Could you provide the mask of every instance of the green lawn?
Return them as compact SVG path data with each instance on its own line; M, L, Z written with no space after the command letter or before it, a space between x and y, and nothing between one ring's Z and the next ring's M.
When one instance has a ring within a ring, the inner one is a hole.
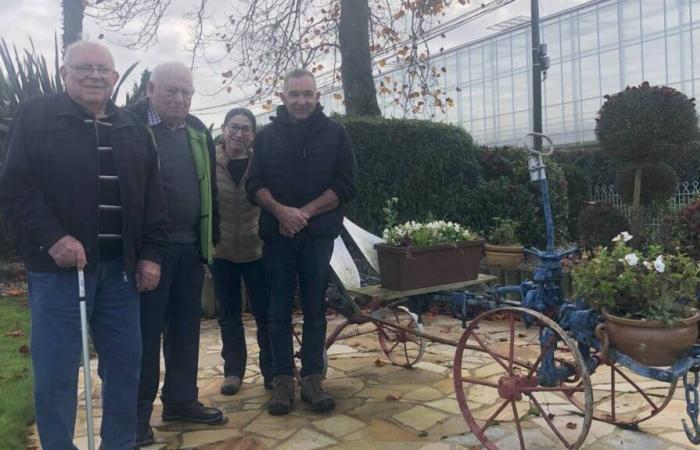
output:
M2 448L11 449L26 449L27 442L27 426L33 419L31 359L27 351L29 332L29 311L26 297L0 297L0 441Z

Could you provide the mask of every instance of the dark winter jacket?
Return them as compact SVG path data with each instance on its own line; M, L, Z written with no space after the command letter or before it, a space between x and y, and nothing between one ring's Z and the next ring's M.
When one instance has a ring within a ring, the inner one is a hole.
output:
M21 105L12 123L7 142L7 154L0 176L0 208L6 219L10 237L22 254L29 271L54 272L76 269L60 269L47 251L63 236L71 235L81 242L85 248L88 264L86 270L94 270L98 256L98 155L96 129L92 116L66 94L62 93L31 98ZM107 109L108 115L112 116L111 141L115 170L119 180L123 215L122 237L124 262L128 270L132 270L137 260L144 259L160 263L168 247L166 232L167 208L158 172L156 151L146 129L135 115L110 103Z
M207 263L212 263L214 248L220 239L220 217L218 205L218 196L216 178L216 158L214 141L207 127L193 115L188 114L185 121L193 157L199 176L201 214L200 215L200 248L202 257ZM144 99L127 108L135 113L144 123L148 123L148 113L149 105L148 100Z
M343 205L351 200L356 194L356 164L349 137L341 124L327 117L319 106L309 118L301 122L293 122L290 118L286 107L280 106L277 110L277 117L256 136L252 162L247 183L247 196L254 205L257 191L264 187L269 189L274 199L285 206L300 208L318 197L329 189L334 191L340 202L340 207L310 219L307 226L298 235L337 237L341 231L344 212ZM261 210L259 234L264 238L279 236L279 222L269 211Z

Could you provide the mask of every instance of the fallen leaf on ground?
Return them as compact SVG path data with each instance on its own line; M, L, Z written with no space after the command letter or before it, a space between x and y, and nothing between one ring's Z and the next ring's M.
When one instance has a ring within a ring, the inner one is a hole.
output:
M18 297L26 295L27 291L22 289L16 288L12 288L2 292L2 296L11 297Z
M379 359L376 359L374 363L376 365L374 366L380 367L386 365L386 362L378 358Z
M4 336L11 337L20 337L24 335L23 331L21 330L12 330L14 331L9 331L4 334Z
M28 354L29 352L30 351L28 346L27 345L23 345L19 348L19 352L23 354Z
M566 424L566 428L569 429L575 429L577 428L577 424L576 423L568 422Z
M400 394L389 394L385 396L385 400L390 401L396 401L400 400L401 396Z

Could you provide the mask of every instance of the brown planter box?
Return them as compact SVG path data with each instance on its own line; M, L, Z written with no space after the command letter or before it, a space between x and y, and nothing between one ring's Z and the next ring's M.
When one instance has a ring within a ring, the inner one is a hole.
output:
M379 268L382 286L395 290L406 290L472 280L477 278L484 245L484 239L479 239L456 244L443 244L431 246L409 247L399 247L382 244L375 245L378 255Z

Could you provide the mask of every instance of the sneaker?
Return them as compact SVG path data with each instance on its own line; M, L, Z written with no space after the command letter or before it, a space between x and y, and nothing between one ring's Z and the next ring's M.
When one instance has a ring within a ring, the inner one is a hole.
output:
M324 391L322 385L323 375L319 374L313 374L302 377L300 384L301 386L301 399L306 402L308 402L313 410L319 412L327 412L333 410L335 406L335 401L333 397Z
M268 410L271 415L284 415L290 412L294 396L294 378L290 375L279 375L274 378L272 383L273 391L272 397L268 404Z
M182 421L194 423L215 424L223 423L225 421L222 411L216 408L206 407L199 402L195 401L190 403L176 406L176 407L163 405L162 419L165 421Z
M220 390L220 394L230 396L235 394L239 391L241 384L241 379L236 376L230 376L226 377L221 386Z

